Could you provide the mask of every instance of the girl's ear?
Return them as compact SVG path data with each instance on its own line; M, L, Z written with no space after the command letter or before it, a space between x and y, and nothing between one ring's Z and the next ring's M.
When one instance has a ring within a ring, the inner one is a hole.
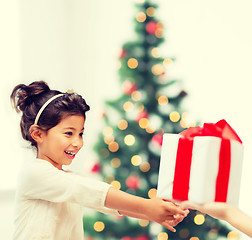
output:
M30 134L33 139L38 143L41 143L43 140L43 132L39 126L37 125L31 125L31 127L29 129Z

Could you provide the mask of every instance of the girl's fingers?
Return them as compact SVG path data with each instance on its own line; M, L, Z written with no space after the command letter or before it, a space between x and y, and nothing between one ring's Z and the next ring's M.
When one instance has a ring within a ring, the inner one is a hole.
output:
M168 213L165 217L166 220L175 220L176 219L174 215L170 215L170 213L168 216Z
M179 214L183 216L186 216L188 214L187 211L183 210L179 207L173 204L169 203L166 204L166 210L171 214L169 215L174 215Z
M162 223L161 224L161 225L173 232L176 232L175 228L174 228L166 221Z

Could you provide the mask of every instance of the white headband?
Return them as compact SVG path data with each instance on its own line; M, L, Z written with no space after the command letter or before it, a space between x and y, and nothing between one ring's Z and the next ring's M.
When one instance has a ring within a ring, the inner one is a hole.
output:
M34 123L34 125L37 125L39 119L42 113L47 106L55 99L59 97L65 95L63 94L59 94L54 96L53 97L46 101L42 107L41 107L36 116Z

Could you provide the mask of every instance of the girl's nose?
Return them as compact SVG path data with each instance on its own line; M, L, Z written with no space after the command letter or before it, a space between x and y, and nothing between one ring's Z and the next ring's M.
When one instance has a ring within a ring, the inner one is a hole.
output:
M79 149L83 146L83 139L78 137L77 139L74 139L73 143L72 141L72 146L73 146Z

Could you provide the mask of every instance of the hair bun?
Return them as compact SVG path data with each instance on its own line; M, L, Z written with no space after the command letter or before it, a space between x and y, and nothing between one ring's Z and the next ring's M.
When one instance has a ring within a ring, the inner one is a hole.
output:
M22 111L26 108L26 106L31 104L34 101L33 98L45 92L51 91L50 90L50 89L46 82L42 81L35 81L28 85L22 84L17 85L13 90L11 95L11 99L14 104L14 108L15 108L17 112Z

